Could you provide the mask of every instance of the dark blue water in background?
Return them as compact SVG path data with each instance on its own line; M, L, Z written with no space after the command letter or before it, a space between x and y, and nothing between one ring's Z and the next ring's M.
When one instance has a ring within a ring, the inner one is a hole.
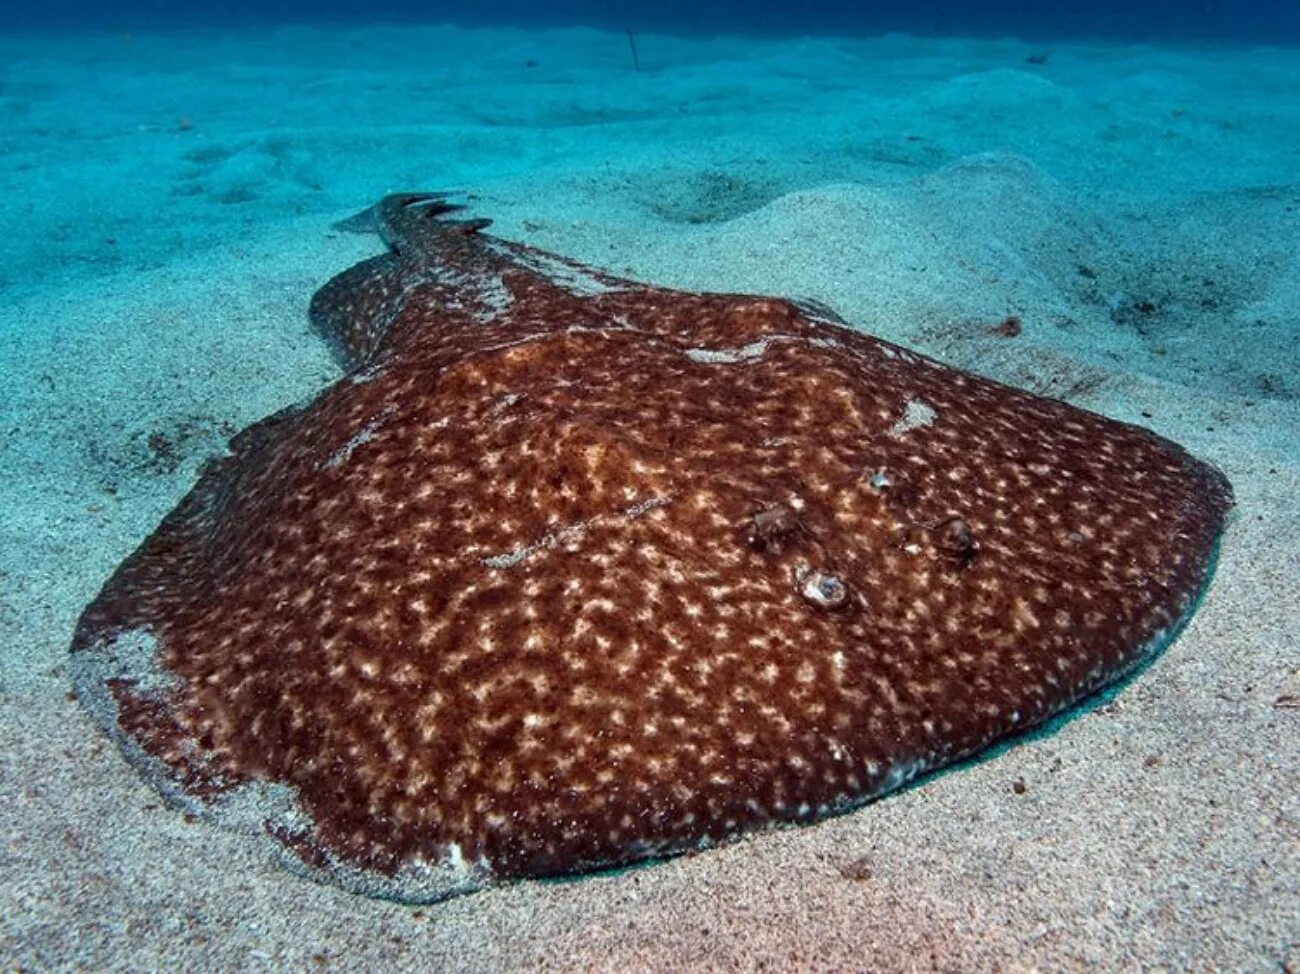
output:
M688 34L738 33L753 34L874 34L888 31L949 35L1016 35L1024 37L1088 37L1130 40L1300 44L1300 0L1079 0L1036 4L1029 0L892 0L888 2L817 2L813 0L557 0L374 0L370 3L341 0L216 0L204 3L169 0L0 0L0 29L130 30L181 27L297 23L452 22L464 25L568 26L573 24Z

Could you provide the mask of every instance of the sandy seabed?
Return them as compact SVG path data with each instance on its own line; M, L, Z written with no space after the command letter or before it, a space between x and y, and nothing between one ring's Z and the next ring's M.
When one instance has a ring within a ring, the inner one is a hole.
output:
M639 72L620 33L466 31L431 27L0 38L0 965L13 970L916 971L1292 971L1300 969L1300 115L1297 49L1176 48L902 37L774 40L638 38ZM70 697L65 656L75 618L119 561L147 535L232 432L323 387L338 371L304 315L313 288L378 246L331 223L393 189L465 189L497 233L661 285L814 297L860 328L968 369L1156 430L1224 469L1238 496L1210 593L1179 640L1116 695L1042 732L845 816L638 869L563 882L525 882L422 908L369 900L299 878L245 837L184 819L138 779Z

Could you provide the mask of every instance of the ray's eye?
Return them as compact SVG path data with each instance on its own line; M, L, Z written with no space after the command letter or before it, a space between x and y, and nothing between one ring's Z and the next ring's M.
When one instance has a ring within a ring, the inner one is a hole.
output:
M824 576L817 581L817 592L820 598L830 601L842 599L846 590L842 582L833 576Z
M796 566L794 576L795 585L800 594L805 600L819 609L834 610L846 606L849 602L851 592L848 585L836 576L815 570L806 562L800 561Z

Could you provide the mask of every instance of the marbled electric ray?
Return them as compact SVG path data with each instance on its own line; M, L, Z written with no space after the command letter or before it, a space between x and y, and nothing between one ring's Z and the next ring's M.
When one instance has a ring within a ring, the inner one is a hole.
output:
M1232 494L1223 475L1151 432L954 370L846 327L823 311L781 299L677 292L618 279L483 231L487 221L453 219L443 198L411 195L386 198L374 211L389 251L337 276L313 298L311 317L335 345L347 374L306 405L289 408L238 434L179 506L116 572L81 619L71 654L76 690L89 711L156 788L194 810L273 837L306 869L363 893L424 901L504 878L566 874L691 849L776 823L806 822L853 807L1058 712L1132 669L1177 630L1205 583Z

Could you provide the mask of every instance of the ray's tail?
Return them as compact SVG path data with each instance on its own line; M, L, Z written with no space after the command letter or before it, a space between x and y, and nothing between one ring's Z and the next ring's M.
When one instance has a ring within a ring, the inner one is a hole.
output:
M492 222L485 218L447 219L447 215L464 211L465 205L449 202L447 193L402 193L386 196L375 205L335 225L345 231L378 233L388 247L387 252L362 262L335 276L314 294L308 311L312 325L323 335L346 370L364 365L382 346L390 326L401 311L412 288L436 278L439 268L453 268L472 277L488 257L476 235Z

